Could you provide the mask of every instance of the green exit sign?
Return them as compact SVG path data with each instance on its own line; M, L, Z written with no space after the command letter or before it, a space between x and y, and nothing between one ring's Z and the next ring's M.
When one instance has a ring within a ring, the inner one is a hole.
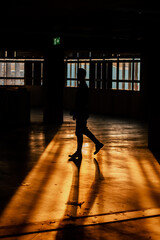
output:
M53 38L53 45L60 45L60 37L55 37L57 38Z

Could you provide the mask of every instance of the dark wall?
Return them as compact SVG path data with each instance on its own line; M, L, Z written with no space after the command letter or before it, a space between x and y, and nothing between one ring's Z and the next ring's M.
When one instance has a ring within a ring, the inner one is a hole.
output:
M106 114L106 115L115 116L131 117L140 118L144 118L143 103L141 99L141 92L117 91L116 90L110 91L105 90L90 89L89 94L89 109L91 113ZM76 92L76 88L64 88L64 108L68 110L70 110L74 108L74 101Z
M15 87L9 88L2 88L1 86L0 91L0 125L2 129L4 125L8 126L19 125L24 125L29 124L30 120L30 95L26 88L13 88Z
M154 41L153 45L152 43L152 48L148 49L148 53L146 59L146 80L148 83L148 96L149 108L148 112L149 118L148 144L151 150L160 152L160 101L160 89L159 62L159 56L160 52L159 41Z

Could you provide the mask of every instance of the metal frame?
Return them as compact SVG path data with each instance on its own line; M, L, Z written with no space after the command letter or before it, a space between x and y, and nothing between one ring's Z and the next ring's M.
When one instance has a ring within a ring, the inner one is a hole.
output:
M44 61L44 59L39 59L35 58L37 59L31 58L32 59L28 58L29 59L25 58L0 58L0 63L24 63L24 66L25 64L25 62L30 62L34 63L35 62L39 62L43 63ZM0 81L1 79L4 80L24 80L24 84L22 85L15 84L11 85L6 85L8 84L2 85L0 85L1 87L5 86L9 87L8 86L14 87L12 86L23 86L27 85L25 83L25 66L24 67L24 76L22 77L11 77L3 76L5 77L0 77ZM42 86L42 82L44 77L41 77L41 84ZM32 83L34 78L32 75Z
M92 59L91 57L87 59L79 59L79 56L77 59L73 58L75 59L70 58L70 59L67 58L64 60L66 68L67 70L67 63L77 63L77 68L78 68L80 63L89 63L91 67L91 63L97 66L97 70L99 65L101 66L101 70L99 71L103 71L100 74L100 79L97 78L91 79L91 76L95 75L95 72L93 75L91 72L92 70L90 66L90 74L89 72L90 77L89 79L85 79L90 82L89 86L92 88L104 89L111 90L130 91L138 91L134 89L134 85L135 83L139 83L140 85L140 80L141 79L137 80L134 79L135 65L136 62L141 64L141 59L136 57L132 57L124 58L120 57L114 58ZM132 63L132 75L131 80L119 79L119 64L121 63ZM112 79L112 73L109 74L108 71L110 71L108 65L110 63L115 63L113 62L117 63L117 79L115 80ZM119 89L119 83L124 83L122 84L128 83L126 82L131 83L131 90L121 89ZM66 85L67 87L67 82L68 80L73 81L77 81L77 78L67 78L67 74L65 79ZM116 89L112 89L112 82L116 82ZM103 69L103 66L108 66L104 68L104 72ZM141 66L140 64L140 68L141 70ZM102 75L102 80L101 78ZM106 69L107 67L107 71ZM93 83L94 81L94 85Z

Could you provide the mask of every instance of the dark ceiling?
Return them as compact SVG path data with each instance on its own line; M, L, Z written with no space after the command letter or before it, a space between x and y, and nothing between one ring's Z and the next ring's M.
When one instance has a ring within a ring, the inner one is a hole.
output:
M139 0L104 0L106 1L98 0L95 1L91 0L64 0L66 1L58 0L44 0L46 1L38 0L13 0L9 2L5 1L2 8L3 10L0 18L3 23L1 26L2 33L20 35L23 33L42 34L62 35L65 37L72 38L104 38L110 40L141 41L147 36L151 34L151 30L156 30L160 22L160 13L158 1L156 3L149 1L150 2Z

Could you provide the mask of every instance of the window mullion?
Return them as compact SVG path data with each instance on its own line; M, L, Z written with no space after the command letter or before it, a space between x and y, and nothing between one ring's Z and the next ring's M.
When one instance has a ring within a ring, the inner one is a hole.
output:
M118 91L119 87L119 56L117 59L117 83L116 81L117 85L116 87Z
M132 71L132 91L134 91L134 58L133 58Z

